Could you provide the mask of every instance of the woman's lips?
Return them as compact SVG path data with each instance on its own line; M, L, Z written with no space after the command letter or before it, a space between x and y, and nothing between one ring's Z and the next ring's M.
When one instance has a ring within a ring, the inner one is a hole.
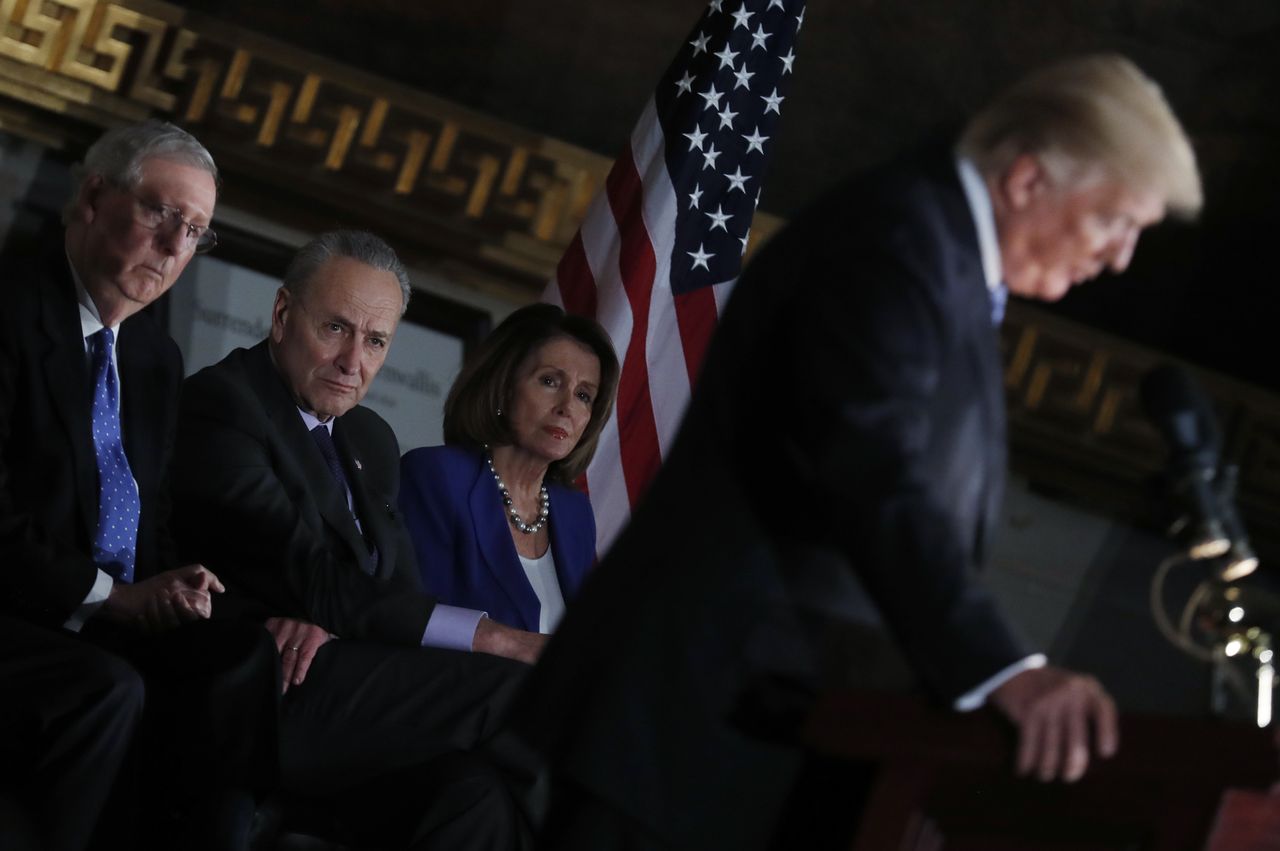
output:
M564 429L559 427L550 426L544 428L544 431L557 440L565 440L568 436L568 432Z

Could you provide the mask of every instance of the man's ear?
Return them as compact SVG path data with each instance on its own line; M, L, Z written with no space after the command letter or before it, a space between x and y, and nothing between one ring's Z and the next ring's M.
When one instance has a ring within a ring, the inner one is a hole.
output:
M998 183L1001 199L1005 207L1012 210L1021 210L1049 189L1048 177L1039 159L1031 154L1025 153L1017 156L1003 173Z
M277 291L271 315L271 328L270 335L273 343L279 345L283 339L286 316L290 306L290 292L282 285Z
M82 182L78 192L72 216L86 224L91 223L96 216L102 201L102 197L107 185L103 177L97 173L89 176Z

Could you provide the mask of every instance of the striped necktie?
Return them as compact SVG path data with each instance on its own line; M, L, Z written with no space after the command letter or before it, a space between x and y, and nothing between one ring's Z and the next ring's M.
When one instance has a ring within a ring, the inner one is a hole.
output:
M341 488L357 526L365 540L369 556L368 565L361 565L370 573L375 573L380 559L377 548L364 530L354 510L351 489L343 468L336 446L328 429L323 423L311 429L311 434L331 473Z

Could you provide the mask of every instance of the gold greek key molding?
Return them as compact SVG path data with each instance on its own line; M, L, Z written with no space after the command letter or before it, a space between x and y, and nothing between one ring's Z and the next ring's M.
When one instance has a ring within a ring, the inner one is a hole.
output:
M244 195L243 178L267 192L275 189L335 208L341 214L444 253L504 269L535 287L548 278L611 164L608 159L210 18L153 0L0 0L0 94L23 103L37 118L3 120L3 127L43 138L52 135L38 116L60 116L100 128L156 114L179 122L197 134L216 155L237 198ZM777 227L768 219L756 227L757 239Z
M1170 359L1159 353L1058 318L1043 310L1012 303L1001 332L1014 469L1090 504L1131 515L1146 513L1141 503L1151 501L1146 489L1149 479L1163 468L1168 449L1142 412L1138 387L1146 371ZM1215 373L1189 367L1213 402L1223 434L1224 456L1240 465L1239 505L1260 552L1280 555L1280 400L1273 394Z

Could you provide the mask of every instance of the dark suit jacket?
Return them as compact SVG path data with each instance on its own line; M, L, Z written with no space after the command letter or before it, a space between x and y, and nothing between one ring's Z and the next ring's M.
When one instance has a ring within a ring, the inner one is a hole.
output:
M949 155L937 154L846 183L796 219L762 251L737 285L707 357L691 406L672 451L632 523L592 574L536 668L522 703L523 727L560 773L681 848L754 848L763 846L795 772L798 752L747 731L764 722L754 698L770 674L803 674L802 659L770 659L770 626L788 617L802 620L794 594L813 564L813 550L842 558L866 586L921 679L941 698L953 699L1025 654L971 571L980 563L1001 496L1005 450L1001 373L974 225Z
M533 632L539 629L540 605L516 552L500 495L482 452L455 446L440 446L411 450L402 459L400 505L415 550L423 583L441 602L485 611L502 623ZM589 501L581 491L549 482L550 515L549 536L561 591L566 603L574 597L595 556L595 524Z
M372 411L358 406L336 421L333 434L364 530L380 554L376 571L370 575L368 550L346 504L345 497L301 419L294 400L272 362L265 341L249 349L236 349L220 362L189 377L183 388L174 461L175 535L184 554L209 566L257 617L286 616L311 621L344 638L366 638L417 646L435 602L422 592L410 543L395 506L399 482L399 448L391 428Z
M30 270L7 272L2 284L5 308L0 314L0 548L5 553L0 571L0 609L51 625L61 624L74 612L93 585L97 569L90 556L97 519L97 472L91 433L91 383L73 282L61 241L55 241ZM167 532L168 500L164 474L171 448L182 367L177 345L147 315L137 314L121 324L117 348L123 440L141 500L135 573L138 580L175 565Z

